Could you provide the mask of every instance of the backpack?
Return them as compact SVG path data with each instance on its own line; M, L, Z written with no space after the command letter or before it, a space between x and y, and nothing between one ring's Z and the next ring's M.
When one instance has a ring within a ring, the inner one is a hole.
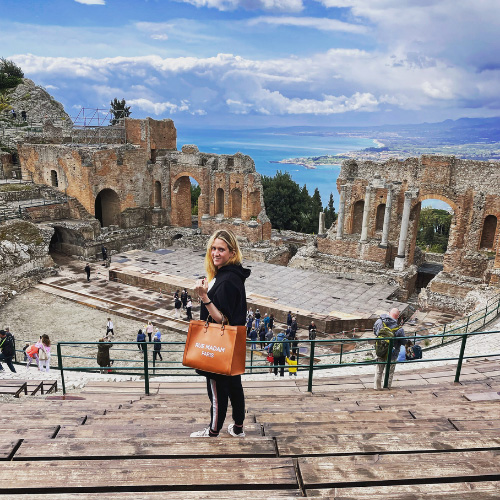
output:
M422 350L420 346L418 345L414 345L409 349L410 351L410 359L422 359Z
M272 350L273 356L274 358L278 358L283 356L283 341L279 341L275 339L274 340L273 348Z
M386 361L389 347L390 339L394 337L394 333L400 328L399 325L394 328L390 328L382 321L382 326L379 331L377 337L386 338L388 340L377 339L375 342L375 352L377 357Z

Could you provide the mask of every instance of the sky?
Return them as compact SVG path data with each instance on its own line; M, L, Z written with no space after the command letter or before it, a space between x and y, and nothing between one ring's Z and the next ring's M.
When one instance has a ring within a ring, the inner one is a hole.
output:
M177 127L252 128L295 126L355 126L431 122L468 117L500 116L500 1L493 0L0 0L0 56L16 61L27 77L46 88L75 117L81 107L107 109L112 98L126 98L134 117L173 118Z

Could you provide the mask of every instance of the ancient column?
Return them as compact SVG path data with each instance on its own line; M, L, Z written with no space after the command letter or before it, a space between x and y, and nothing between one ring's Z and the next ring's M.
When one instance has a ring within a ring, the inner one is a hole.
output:
M401 271L404 269L405 253L406 241L408 232L412 194L409 190L404 193L404 203L401 226L397 257L395 258L394 267L395 271Z
M344 221L345 207L346 185L341 185L340 190L339 210L337 220L337 232L336 239L339 240L343 238Z
M392 205L392 184L387 185L387 196L384 217L382 236L382 239L380 245L381 247L386 248L388 244L389 229Z
M319 215L319 222L318 235L322 235L325 234L325 214L324 212L320 212Z
M368 231L369 215L370 209L371 187L367 185L365 193L364 208L361 233L360 242L368 242Z

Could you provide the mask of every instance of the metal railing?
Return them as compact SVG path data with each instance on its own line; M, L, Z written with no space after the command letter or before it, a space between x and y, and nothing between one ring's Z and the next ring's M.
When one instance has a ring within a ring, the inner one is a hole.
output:
M137 375L144 377L145 393L149 395L149 384L151 375L196 375L192 368L182 367L182 355L185 343L177 341L162 342L161 356L171 357L174 353L173 359L158 362L150 358L150 353L154 353L153 342L112 342L113 347L122 346L129 347L133 345L133 349L113 349L114 354L119 351L140 350L141 359L132 359L128 357L114 359L112 365L102 367L88 366L65 366L65 360L86 360L95 363L95 356L63 355L63 349L70 348L95 348L101 343L97 342L58 342L57 347L57 357L58 363L56 369L60 370L62 383L63 393L66 393L64 373L71 371L95 372L100 371L105 373L110 372L118 374ZM298 355L296 369L301 372L308 371L308 391L312 392L315 372L327 369L350 366L367 366L385 364L384 388L388 388L389 372L391 365L399 363L388 356L386 361L374 360L359 362L335 362L336 353L328 355L333 362L319 364L314 361L318 359L315 355L317 349L346 341L343 339L329 339L325 340L305 340L285 341L296 346ZM432 336L432 338L446 338L461 342L459 356L450 357L426 358L401 362L407 365L413 363L427 363L456 361L455 377L454 381L459 383L463 361L468 359L500 357L500 353L485 352L481 354L465 355L466 343L470 337L481 335L486 336L492 334L500 333L500 329L495 331L464 333L450 333ZM247 373L267 373L270 368L284 370L288 365L270 365L265 356L268 352L250 348L246 367ZM405 336L405 340L421 341L431 336ZM386 339L389 343L389 354L393 349L393 345L397 338L391 337ZM350 342L357 342L376 341L374 337L370 339L350 339ZM247 341L247 346L262 344L260 341ZM304 360L302 364L298 364L300 360ZM256 356L256 351L262 355ZM488 342L482 344L487 346Z

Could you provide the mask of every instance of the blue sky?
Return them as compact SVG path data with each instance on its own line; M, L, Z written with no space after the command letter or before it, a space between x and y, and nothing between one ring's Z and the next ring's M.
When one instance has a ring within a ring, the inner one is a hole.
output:
M28 77L42 85L75 117L79 107L107 107L114 97L125 98L132 108L133 117L173 118L177 126L227 128L233 127L250 128L304 125L322 126L369 125L439 121L450 118L500 116L500 2L496 0L88 0L0 0L0 56L17 61Z

